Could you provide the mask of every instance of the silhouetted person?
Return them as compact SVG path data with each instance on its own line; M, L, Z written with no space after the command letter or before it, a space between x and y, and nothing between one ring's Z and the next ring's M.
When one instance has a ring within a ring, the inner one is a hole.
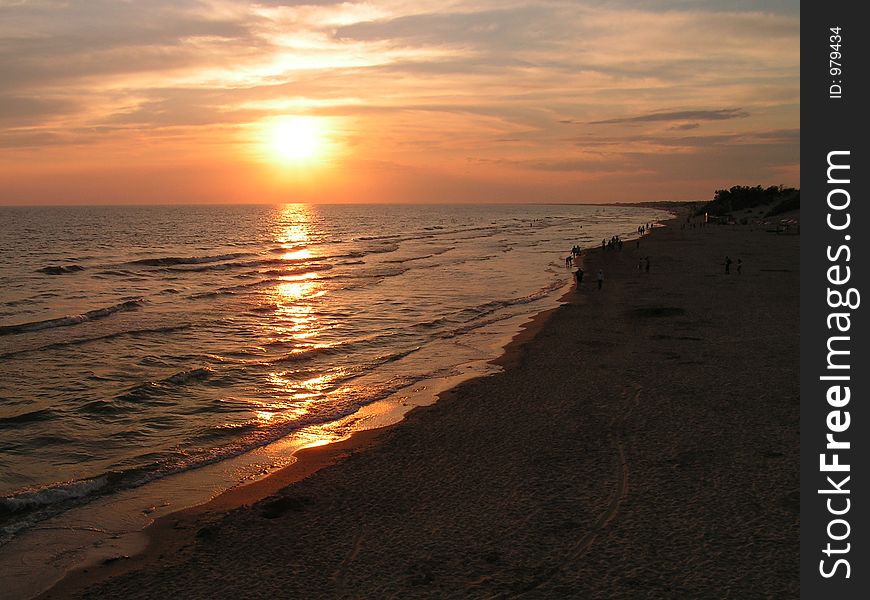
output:
M604 279L604 275L603 270L599 269L598 273L597 274L597 281L598 289L601 290L602 288L603 283Z
M582 282L584 274L583 270L578 268L579 269L575 272L575 276L577 287L579 288Z
M732 261L729 256L726 255L724 264L725 268L725 272L726 274L730 274L730 266L732 262Z

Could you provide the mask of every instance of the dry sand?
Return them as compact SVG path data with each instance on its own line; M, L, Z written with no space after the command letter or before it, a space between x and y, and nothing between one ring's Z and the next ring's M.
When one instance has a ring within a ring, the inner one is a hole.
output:
M587 253L583 285L564 306L550 313L505 354L506 372L461 384L432 406L413 411L404 422L300 462L319 465L342 459L310 475L313 468L296 466L283 481L308 476L259 503L224 512L242 496L164 519L155 530L153 547L144 557L119 561L67 579L45 596L53 598L451 598L782 598L798 596L799 236L770 234L755 226L716 226L683 229L676 220L636 243L628 242L621 251ZM744 259L743 274L724 275L724 255ZM598 267L605 270L604 288L598 292L593 279ZM650 256L650 273L637 271L638 257Z

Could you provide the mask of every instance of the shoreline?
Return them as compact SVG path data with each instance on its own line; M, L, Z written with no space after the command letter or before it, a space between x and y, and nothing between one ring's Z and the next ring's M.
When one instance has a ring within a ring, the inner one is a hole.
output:
M154 520L207 502L219 493L267 476L296 460L292 455L298 448L323 439L340 440L353 430L375 427L386 421L394 422L412 406L434 402L438 393L480 373L487 374L498 369L493 361L503 354L505 346L533 315L557 305L573 285L572 270L558 268L562 261L547 256L545 270L558 272L550 285L550 273L523 273L530 264L526 261L517 262L516 254L505 254L519 277L531 281L547 279L547 283L526 288L519 284L515 295L485 291L483 300L514 299L524 306L527 299L546 291L544 298L535 299L523 313L503 320L498 316L484 327L430 344L412 359L431 359L430 377L420 380L409 376L410 385L356 411L326 424L315 424L272 442L249 449L241 454L155 479L147 484L102 495L41 521L21 532L0 552L0 569L10 583L13 597L30 598L69 572L82 568L98 568L103 561L140 554L148 542L145 530ZM589 245L589 225L583 223L578 229L569 227L563 241L549 247L559 255L574 241ZM622 222L604 226L626 237L635 224ZM638 221L664 217L665 211L639 211ZM455 363L448 368L437 368L441 363L439 356ZM417 373L412 366L404 370L411 374ZM506 314L521 308L511 306Z
M199 530L212 524L234 510L248 507L274 496L283 489L302 480L328 466L340 463L343 458L376 446L380 437L389 430L403 425L416 413L432 405L450 401L457 396L456 389L464 384L489 377L493 373L478 373L459 378L458 382L431 394L434 398L431 402L415 405L384 425L356 430L347 437L297 449L290 456L293 462L260 479L224 490L208 501L167 513L157 518L141 532L147 540L144 548L134 554L104 560L99 564L90 564L72 569L50 587L33 597L38 600L65 598L93 584L154 564L168 553L180 551L194 543ZM583 268L585 258L605 251L595 244L584 251L569 269L571 276L564 292L558 297L556 306L548 308L529 317L502 347L499 355L484 362L506 369L515 368L522 358L524 346L539 334L553 314L566 304L577 303L577 287L573 272L578 268ZM680 218L672 210L670 218L654 222L658 227ZM633 242L637 238L630 236L624 242ZM637 236L641 239L648 237L647 233Z
M168 554L181 551L195 543L198 531L208 527L232 511L250 507L274 496L283 489L306 478L327 466L338 464L346 457L377 446L381 436L390 430L405 425L417 413L433 405L451 401L457 396L457 389L464 384L489 377L493 373L481 373L468 376L440 391L434 392L432 401L414 406L398 415L398 419L383 425L353 431L349 436L325 443L302 447L291 453L292 463L254 481L226 489L208 501L167 513L157 518L141 532L147 540L143 549L129 556L125 555L72 569L50 587L34 596L34 600L47 600L70 597L92 585L140 569L152 566ZM523 348L539 334L553 314L566 304L576 303L576 280L572 273L578 268L583 268L585 259L604 250L595 245L583 251L569 270L571 276L566 291L559 296L555 307L548 308L529 317L503 346L499 355L484 362L506 369L515 368L522 358ZM672 212L672 218L654 222L658 227L680 218ZM626 243L635 241L636 237L628 237ZM647 233L638 237L642 239L649 237Z
M347 437L321 444L306 446L292 452L291 456L295 461L260 479L227 489L208 501L162 515L141 532L148 538L145 547L133 555L107 559L96 565L83 566L72 570L46 590L34 596L34 600L49 600L71 597L92 585L140 569L155 565L167 555L183 551L195 543L200 533L233 511L248 508L262 501L273 498L282 490L310 476L328 466L340 464L344 458L376 447L382 435L404 425L418 413L434 405L456 399L456 389L464 384L489 377L492 373L470 375L434 394L434 401L413 406L399 416L398 420L371 428L355 430ZM485 362L504 369L512 368L521 360L523 347L537 335L556 311L570 299L576 288L572 280L569 288L557 299L558 305L535 314L527 320L503 347L500 355ZM601 251L596 247L583 252L597 251Z
M410 411L400 423L310 451L282 472L297 483L282 489L277 479L262 480L258 503L249 489L161 519L145 554L68 576L40 598L118 596L147 598L176 593L199 599L256 588L263 597L277 589L328 598L354 592L361 595L460 594L475 596L584 593L591 598L620 598L753 592L790 593L796 589L797 565L782 561L797 544L795 507L797 435L796 405L791 403L798 339L781 328L796 319L795 270L797 239L779 239L749 228L722 226L681 232L676 218L622 251L583 252L586 272L603 266L607 278L600 294L590 276L579 291L569 290L569 303L539 315L516 335L498 360L504 371L467 381L441 394L437 403ZM754 265L739 279L719 274L720 252L737 244ZM653 256L652 273L635 272L634 261L648 252ZM741 351L740 339L754 339L752 356ZM756 518L760 507L766 507L767 522ZM762 407L764 418L752 420Z

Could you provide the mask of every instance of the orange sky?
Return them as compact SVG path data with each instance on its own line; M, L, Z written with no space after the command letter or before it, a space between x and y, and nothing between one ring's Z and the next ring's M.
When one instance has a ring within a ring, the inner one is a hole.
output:
M305 1L151 0L143 3L108 0L0 0L0 204L259 202L601 202L708 198L716 188L738 184L799 186L799 9L794 2L647 0L598 1L390 0L363 2ZM311 144L275 139L281 122L297 116L313 130Z

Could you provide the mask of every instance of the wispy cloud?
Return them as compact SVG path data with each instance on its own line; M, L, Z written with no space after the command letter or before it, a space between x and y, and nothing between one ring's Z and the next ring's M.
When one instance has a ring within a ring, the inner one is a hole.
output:
M605 176L619 160L647 178L670 176L659 153L679 155L685 170L708 159L699 141L723 147L782 148L770 155L778 164L744 162L735 153L717 154L746 170L741 180L756 181L775 173L797 173L799 160L795 139L772 134L799 128L799 17L791 2L622 0L613 2L549 0L375 0L365 1L297 0L153 0L146 3L105 0L37 0L0 3L0 139L6 159L0 159L0 184L17 184L24 176L45 181L44 169L101 169L110 160L143 172L170 159L189 166L192 179L207 161L251 178L263 123L286 114L305 114L331 120L336 148L332 163L346 185L326 199L347 199L354 187L379 186L388 199L414 193L413 182L394 184L390 177L374 184L367 163L392 164L419 179L421 190L432 181L450 181L456 195L464 179L483 197L488 188L521 200L538 184L555 188L548 193L562 200L618 197L618 177L605 195ZM703 189L693 183L678 193L684 197ZM544 184L528 174L545 171L551 174ZM516 194L495 181L515 181ZM576 182L602 181L601 185L578 188ZM182 172L175 171L165 182L178 182Z
M664 112L659 112L637 116L616 118L589 122L594 125L603 124L632 123L688 121L716 121L748 117L750 114L740 109L719 109L717 110L691 110Z

